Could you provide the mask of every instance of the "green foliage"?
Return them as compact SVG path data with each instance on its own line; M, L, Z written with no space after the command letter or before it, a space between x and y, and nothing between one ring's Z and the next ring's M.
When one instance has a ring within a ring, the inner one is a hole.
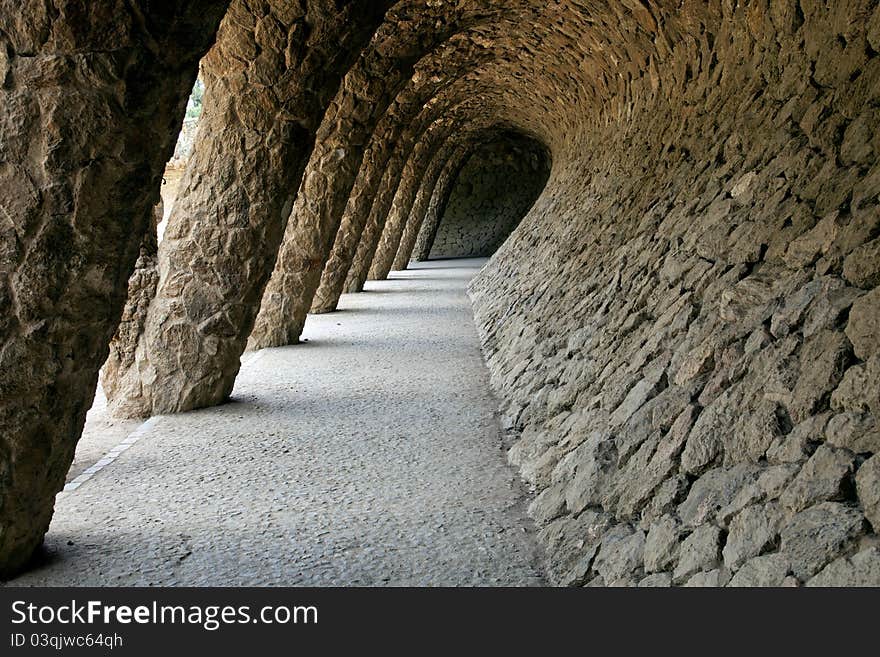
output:
M202 112L202 108L204 91L204 84L200 78L197 78L187 104L186 114L186 118L198 118Z

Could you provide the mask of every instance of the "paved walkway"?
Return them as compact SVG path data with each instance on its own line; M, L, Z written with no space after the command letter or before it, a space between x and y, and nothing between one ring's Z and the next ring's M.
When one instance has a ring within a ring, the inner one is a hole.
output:
M305 333L307 344L247 354L231 402L218 408L155 418L127 433L129 448L95 452L96 440L108 441L106 432L84 437L72 480L82 484L60 495L40 566L9 584L46 585L512 585L541 584L532 526L525 516L523 493L515 473L507 467L465 286L484 261L454 260L422 263L381 283L369 283L364 294L343 296L340 312L309 318ZM91 463L104 465L87 478Z

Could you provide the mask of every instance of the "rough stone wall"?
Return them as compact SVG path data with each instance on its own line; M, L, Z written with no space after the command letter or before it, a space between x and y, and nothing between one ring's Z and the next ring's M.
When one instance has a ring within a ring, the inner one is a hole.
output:
M116 333L110 343L108 357L102 368L102 385L106 396L111 398L116 396L117 392L115 388L119 381L119 372L131 367L134 363L137 345L145 324L150 303L154 297L159 278L158 269L158 243L157 226L163 221L164 207L162 200L154 207L150 225L142 241L137 261L128 282L128 290L126 302Z
M422 224L426 216L437 182L447 163L454 155L459 147L454 140L450 139L444 145L434 156L424 173L403 230L399 245L391 267L392 270L404 270L407 266Z
M712 3L693 37L682 38L660 67L648 66L562 149L556 149L549 184L531 212L472 284L471 293L489 367L515 442L508 455L537 493L529 511L540 524L554 582L572 585L771 585L880 583L880 477L880 120L880 8L869 2L842 2L831 10L816 2Z
M549 162L541 146L528 140L507 137L483 146L472 154L462 169L454 185L430 251L430 257L480 257L492 255L515 228L538 197L549 175Z
M724 584L879 583L880 359L878 316L880 13L876 0L551 0L493 0L369 2L234 0L206 65L206 110L153 275L145 229L197 67L228 3L0 2L0 232L0 446L0 576L21 567L45 531L120 313L139 246L146 247L116 341L109 390L131 414L174 411L220 402L230 391L316 137L319 142L283 263L301 316L335 237L312 308L333 309L341 293L406 262L424 218L430 236L444 198L444 161L455 148L501 128L534 137L552 153L552 171L541 197L471 287L486 356L515 444L509 455L538 493L530 509L542 528L554 581L569 584ZM379 26L375 51L358 60ZM144 329L131 358L132 334ZM398 62L394 75L374 74Z
M383 239L385 243L384 253L389 269L398 245L394 243L394 253L390 253L394 235L398 230L402 231L427 162L433 153L433 140L442 141L449 133L450 121L441 120L429 125L423 138L416 143L419 135L418 129L411 131L399 143L382 175L358 243L347 271L343 289L349 292L361 292L371 271L375 255ZM431 139L430 135L441 133L444 137ZM390 221L395 228L385 230Z
M430 124L421 134L412 132L419 137L413 148L405 147L395 154L381 184L346 281L348 291L362 291L366 279L383 280L388 276L396 258L404 235L411 222L419 223L424 217L421 207L417 218L412 212L422 188L429 194L435 177L439 175L443 163L457 143L475 139L474 134L489 129L485 118L476 121L469 116L473 108L472 102L462 102L436 120L430 121L444 105L440 105L432 111L423 112L423 119ZM413 247L419 226L412 226L417 231L409 236ZM429 195L422 200L430 200ZM433 168L430 176L426 175Z
M310 311L314 313L330 312L336 309L348 275L357 253L363 247L366 227L371 219L379 211L374 209L388 193L387 188L393 183L385 165L389 163L394 140L401 127L399 122L395 122L395 129L386 130L377 129L365 154L362 166L349 197L332 249L322 272L320 283L315 293Z
M423 58L409 84L398 96L374 131L347 203L333 246L323 270L311 307L311 312L328 312L334 310L343 291L361 291L401 176L401 172L415 140L442 111L445 106L439 95L479 65L504 53L491 49L489 35L498 35L513 25L525 24L534 19L535 9L526 2L499 2L484 2L479 11L483 24L471 32L457 34ZM516 42L509 41L507 47L516 48Z
M419 190L430 163L433 159L434 149L431 144L431 134L420 141L415 147L402 172L399 185L373 257L368 274L369 280L381 280L386 279L390 271ZM436 141L442 143L452 130L448 121L436 124Z
M402 168L412 143L412 136L407 134L405 120L417 105L424 103L424 98L417 94L416 101L404 104L397 103L391 108L377 128L365 153L362 165L349 196L334 243L324 267L319 285L315 293L310 312L320 313L335 310L354 263L360 263L365 271L369 266L366 253L371 243L375 249L375 244L393 198Z
M384 280L390 272L399 249L404 234L411 221L416 221L411 214L421 188L431 186L431 176L427 175L432 167L434 179L438 175L443 162L435 162L435 157L455 128L454 120L445 118L434 123L413 150L401 174L398 188L373 255L368 273L369 280Z
M192 152L198 127L199 120L196 116L195 118L188 118L184 120L176 143L174 152L172 157L168 164L169 167L181 168L185 166Z
M297 343L332 247L373 131L391 102L409 80L420 57L433 49L470 20L466 7L472 10L474 2L449 4L437 3L414 12L404 3L392 10L356 63L346 75L338 92L322 123L300 188L271 279L264 293L261 307L249 339L249 348L262 348Z

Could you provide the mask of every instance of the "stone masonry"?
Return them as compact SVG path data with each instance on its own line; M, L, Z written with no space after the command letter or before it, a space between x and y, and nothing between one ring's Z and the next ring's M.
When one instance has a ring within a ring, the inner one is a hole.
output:
M663 51L646 50L649 62L604 109L605 116L571 140L579 146L555 157L549 184L534 208L473 284L471 291L496 392L503 399L506 427L518 437L509 457L538 493L529 511L542 526L552 579L563 585L784 585L880 582L877 501L880 400L880 343L878 339L880 144L875 106L880 90L880 9L873 3L848 3L831 13L814 3L710 3L687 14L704 32Z
M539 144L521 139L507 138L486 145L471 155L458 177L443 215L436 228L435 237L428 249L431 257L491 256L515 228L542 191L549 174L549 163Z
M122 417L144 417L222 404L230 397L244 350L298 343L308 312L332 312L343 295L428 257L495 253L469 286L480 340L510 446L506 456L530 487L529 513L538 525L550 582L570 586L811 586L880 584L880 8L875 0L385 0L381 2L249 0L163 3L0 0L0 579L24 570L44 538L96 389L100 369L111 410ZM172 156L194 80L200 72L205 84L203 114L163 237L155 233L163 169Z

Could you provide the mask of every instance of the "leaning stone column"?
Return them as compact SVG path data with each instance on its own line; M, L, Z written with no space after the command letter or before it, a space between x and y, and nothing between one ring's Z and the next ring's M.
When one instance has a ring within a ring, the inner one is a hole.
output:
M343 80L342 86L321 125L291 217L288 223L272 276L264 292L261 307L248 342L248 348L255 349L293 344L298 341L329 255L373 130L395 96L413 72L415 64L422 54L448 35L454 23L448 23L442 32L434 29L443 6L439 5L420 10L415 21L407 21L405 30L391 17Z
M394 103L374 133L348 200L330 255L324 267L319 285L313 298L310 312L317 313L330 312L336 309L339 299L345 288L347 277L353 262L360 261L356 254L365 258L362 245L366 242L372 244L374 248L395 194L405 162L415 144L415 138L425 122L425 117L413 118L436 87L429 85L415 93L411 90L407 102Z
M342 212L363 152L357 145L364 138L360 135L368 130L367 117L346 116L342 122L337 112L329 111L322 124L288 223L272 276L264 291L260 308L248 341L248 349L259 349L296 343L303 327L311 296L317 284ZM376 101L367 100L350 105L368 109Z
M199 61L212 42L228 2L222 0L168 3L113 0L89 4L87 12L80 1L54 0L50 14L44 1L0 2L0 580L23 568L49 527L56 495L62 488L96 387L98 375L125 304L127 284L159 193L162 171L172 153Z
M336 309L350 267L362 238L363 232L371 214L379 185L385 180L386 167L391 151L392 140L383 132L383 138L378 139L374 136L366 153L355 183L348 200L330 255L325 264L319 284L312 301L310 312L315 313L331 312Z
M469 39L449 45L449 49L432 63L436 75L427 72L400 94L374 132L349 198L329 257L324 267L318 288L314 295L310 311L316 313L334 311L343 291L359 291L358 285L362 288L374 249L398 185L400 174L417 137L436 116L440 106L438 92L450 86L480 62L492 58L491 52L481 50L478 44ZM353 277L361 281L349 286L350 272L355 262L363 264L363 277Z
M443 113L443 104L437 103L430 112L421 114L418 119L412 122L394 155L390 159L384 173L359 242L350 264L343 286L338 290L334 304L338 302L338 296L344 292L353 293L362 291L369 272L378 245L397 198L403 178L403 170L415 151L411 150L417 138L421 134L421 148L417 157L430 157L430 152L427 148L428 135L433 135L437 138L436 133L441 126L448 130L441 135L441 141L452 128L452 118L447 117L431 122L434 117Z
M319 124L344 74L378 25L389 2L347 3L340 9L331 2L264 1L234 4L202 69L206 84L205 105L192 155L159 250L160 280L137 351L135 365L128 369L111 404L115 415L142 416L188 410L220 403L230 394L291 209Z
M415 148L404 168L399 187L374 254L368 275L369 280L385 280L390 271L417 193L431 158L436 143L444 138L449 131L449 121L433 125Z
M439 226L458 176L471 150L464 144L449 158L439 176L433 192L413 249L412 260L417 261L423 261L427 260L438 230Z
M405 270L409 261L418 235L441 172L452 158L452 154L460 150L454 143L447 143L432 160L427 169L423 178L405 226L395 258L392 265L392 270Z
M362 292L374 254L400 186L401 176L408 159L399 152L396 157L392 157L382 176L381 181L362 232L346 276L342 291L351 293Z

